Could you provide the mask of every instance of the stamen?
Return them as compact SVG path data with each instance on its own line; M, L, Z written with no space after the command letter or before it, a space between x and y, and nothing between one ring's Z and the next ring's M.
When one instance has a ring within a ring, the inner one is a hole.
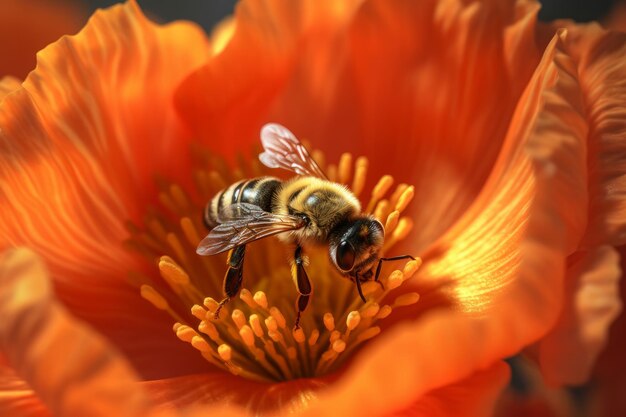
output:
M386 233L390 233L394 231L397 226L400 215L399 211L395 210L388 215L387 218L385 225L385 231Z
M207 315L207 311L202 307L196 304L192 306L191 311L192 315L198 319L201 320L205 320Z
M356 161L355 171L353 183L351 188L355 196L359 196L363 190L364 186L365 186L366 174L368 166L368 162L367 158L363 157L359 157Z
M240 299L242 299L246 304L249 308L254 308L256 307L256 303L250 291L246 289L242 289L240 292Z
M342 340L340 339L338 339L334 341L332 345L332 348L335 352L340 353L344 351L346 347L346 343Z
M359 324L361 320L361 316L358 311L351 311L348 315L348 317L346 321L346 325L348 329L350 331L355 329Z
M378 202L388 191L391 187L393 183L393 177L388 175L383 176L372 190L371 199L367 207L366 212L372 212L375 206Z
M394 309L395 307L408 306L417 303L420 297L419 294L415 293L408 293L400 296L396 298L393 304Z
M419 294L401 290L403 284L417 273L421 263L420 259L408 261L398 270L380 274L380 282L367 281L362 283L362 291L368 302L364 304L355 292L354 283L340 278L340 274L329 263L326 251L307 250L307 271L316 290L307 309L302 315L300 328L293 328L297 311L293 306L294 291L288 264L284 260L281 244L269 238L251 244L245 258L244 288L223 307L219 319L214 317L222 297L222 281L225 270L225 255L206 257L196 256L195 249L206 233L202 221L204 205L217 192L242 178L244 171L248 175L274 175L258 163L247 164L243 158L238 159L239 168L233 169L222 160L199 150L199 160L205 168L193 171L198 193L189 193L177 184L159 183L159 199L167 214L152 210L147 216L145 229L129 223L128 230L131 236L126 246L146 256L157 265L161 281L136 273L131 276L142 297L158 309L169 312L175 322L173 330L177 338L194 347L207 361L235 375L258 381L275 381L325 375L337 369L364 343L381 333L378 321L387 318L397 309L413 305L419 301ZM394 179L385 175L374 186L364 212L373 215L385 225L384 253L406 237L412 228L412 219L402 215L414 197L414 187L400 183L392 190ZM351 186L356 197L365 190L369 161L364 157L355 158L349 153L342 154L338 164L325 165L324 154L317 151L312 154L330 179ZM197 202L194 195L200 195L202 200Z
M240 329L239 333L242 339L246 345L250 347L255 345L255 339L254 334L251 328L247 325L243 325Z
M209 352L212 350L211 347L208 342L200 336L194 336L191 340L191 345L198 350L202 352Z
M403 191L398 200L398 201L395 206L395 210L400 212L404 211L404 210L414 197L414 187L410 186Z
M254 300L261 308L266 309L267 309L268 305L267 297L265 293L261 291L257 291L254 295Z
M334 320L332 313L325 313L323 317L324 326L325 326L328 331L332 331L335 329Z
M239 330L244 326L246 325L246 319L243 312L240 310L236 309L232 311L231 317L234 323L235 323Z
M258 338L262 338L264 335L263 329L262 329L260 320L258 315L254 314L252 314L249 319L249 323L253 331Z
M229 345L225 344L223 344L218 347L218 353L222 360L226 362L230 362L232 359L232 349Z
M340 158L340 160L338 168L339 182L343 184L347 184L350 179L351 170L352 166L352 155L349 153L343 153Z
M159 310L168 310L169 306L168 302L152 287L145 284L141 286L140 291L141 296L148 301Z

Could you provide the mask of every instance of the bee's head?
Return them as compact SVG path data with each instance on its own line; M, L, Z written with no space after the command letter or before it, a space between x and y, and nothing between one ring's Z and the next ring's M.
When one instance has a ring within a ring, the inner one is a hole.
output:
M354 276L358 274L362 276L366 275L371 269L378 258L378 254L383 244L384 238L384 227L380 222L372 217L356 217L358 218L349 219L339 223L333 228L329 236L329 252L330 258L340 272L347 275Z

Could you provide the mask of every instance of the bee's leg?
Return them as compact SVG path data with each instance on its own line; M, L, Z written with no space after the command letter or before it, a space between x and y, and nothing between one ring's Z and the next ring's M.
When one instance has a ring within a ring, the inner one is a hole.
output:
M304 260L302 256L302 247L298 245L296 248L294 256L294 263L292 269L293 278L299 293L296 303L297 314L294 326L295 329L299 328L299 324L302 312L305 310L308 304L312 289L308 276L304 268Z
M408 255L404 255L400 256L384 258L379 258L377 267L375 275L375 281L378 282L379 277L381 270L383 260L384 261L392 261L405 259L409 259L415 260L414 256Z
M231 298L235 296L239 291L242 283L243 275L243 264L245 252L245 245L237 246L229 252L227 261L228 269L225 275L223 283L223 290L225 297L219 304L215 312L214 316L215 320L219 318L219 314L223 306L229 302Z
M360 278L357 273L355 276L355 280L358 293L360 297L364 303L367 302L367 301L362 291L361 282Z

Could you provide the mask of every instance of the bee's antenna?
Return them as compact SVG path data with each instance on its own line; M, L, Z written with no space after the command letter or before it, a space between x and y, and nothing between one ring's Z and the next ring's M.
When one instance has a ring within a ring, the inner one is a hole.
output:
M378 282L379 277L381 270L383 260L384 261L392 261L406 259L410 258L411 260L415 260L417 259L410 255L403 255L401 256L392 257L384 258L379 258L377 267L375 275L375 281Z

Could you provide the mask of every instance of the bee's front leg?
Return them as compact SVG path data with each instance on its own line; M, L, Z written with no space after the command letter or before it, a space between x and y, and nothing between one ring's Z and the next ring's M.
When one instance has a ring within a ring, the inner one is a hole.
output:
M225 275L223 283L223 291L225 298L221 300L214 314L214 318L218 319L222 307L229 302L231 298L235 296L240 290L243 278L243 265L245 253L245 245L237 246L229 252L227 261L228 269Z
M294 326L295 329L299 328L299 324L302 312L305 310L308 304L312 290L312 287L305 269L305 261L302 255L302 248L299 244L296 248L294 255L294 263L292 266L292 275L298 291L299 295L296 301L297 314Z

